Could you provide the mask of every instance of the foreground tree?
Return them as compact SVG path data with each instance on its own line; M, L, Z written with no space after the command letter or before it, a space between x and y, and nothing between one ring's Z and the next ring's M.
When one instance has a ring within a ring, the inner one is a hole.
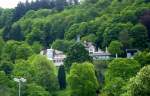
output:
M90 57L88 52L85 48L81 43L76 43L70 47L68 51L67 57L65 61L65 66L67 69L68 71L69 69L73 63L77 62L78 63L82 63L86 61L87 61L91 62L92 60L92 58Z
M111 62L108 67L108 69L105 76L105 84L104 89L106 93L110 96L121 96L119 95L123 92L122 88L125 84L131 77L135 76L135 74L139 71L140 67L140 65L136 60L128 59L124 59L118 58L120 59L116 59Z
M97 79L95 75L95 70L93 64L86 62L81 64L77 63L73 64L73 66L71 68L70 73L68 77L68 82L71 92L71 96L96 96L96 90L98 90L98 83Z
M150 65L146 66L140 70L140 71L136 76L131 79L127 86L127 92L121 96L149 96L150 94L150 66L148 66Z
M60 89L65 89L66 87L66 75L64 66L60 66L58 72L58 78Z
M27 87L27 93L28 95L26 96L51 96L48 91L47 91L42 87L36 84L28 84Z
M14 92L13 94L13 89L10 87L12 84L9 79L7 75L4 73L6 72L0 71L0 94L3 96L15 96Z
M31 64L31 68L35 71L33 71L34 75L34 78L33 78L37 84L38 84L50 92L56 91L58 89L58 85L56 73L56 69L53 63L44 56L38 55L30 59L34 59L30 61L32 65Z
M34 69L32 68L30 63L24 60L17 60L15 64L14 63L14 68L12 72L12 77L17 78L18 78L22 77L27 79L29 83L30 82L35 81L32 79L36 77L33 76L35 76L34 71Z

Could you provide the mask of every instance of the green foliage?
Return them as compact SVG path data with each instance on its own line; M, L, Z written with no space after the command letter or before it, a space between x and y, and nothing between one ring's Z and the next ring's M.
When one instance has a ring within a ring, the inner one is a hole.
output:
M144 28L146 27L141 24L138 24L136 25L131 29L132 33L131 34L133 38L133 43L132 43L135 49L136 48L142 49L147 47L148 45L147 46L148 38L148 33L146 28ZM138 42L137 43L137 41L138 41Z
M58 50L65 52L65 53L69 50L70 46L72 46L74 43L74 41L62 40L55 40L52 44L52 48Z
M13 10L11 9L1 9L0 7L0 29L4 27L9 25L10 23L11 25L12 14L13 16Z
M28 83L33 82L31 81L35 79L32 78L35 78L35 75L33 70L35 70L30 68L32 68L30 63L24 60L17 60L14 66L13 73L12 71L12 76L15 78L20 78L21 77L26 78Z
M72 45L69 49L67 54L67 58L65 60L65 66L67 69L68 70L69 70L73 63L77 62L78 63L82 63L86 61L90 61L91 63L92 59L91 57L90 57L88 52L85 48L81 43L76 43Z
M14 91L13 93L13 88L11 88L12 83L11 82L8 77L5 73L6 72L0 71L0 94L2 94L4 96L13 96L14 94L13 95Z
M14 63L16 59L16 51L17 47L20 43L16 41L9 41L5 44L4 49L2 54L2 58L4 58L5 57L6 59L5 54L9 60L10 59L13 63Z
M56 91L58 88L58 84L57 80L58 82L56 75L56 70L53 63L50 61L44 56L36 55L38 56L35 56L33 60L31 62L31 68L33 68L33 72L34 76L33 78L37 84L42 86L47 90L50 92Z
M97 37L96 36L95 34L89 34L89 35L82 37L82 41L95 42L96 42Z
M35 52L33 53L39 54L37 53L41 53L40 52L43 48L43 46L38 42L34 42L32 46L31 46L33 51Z
M62 90L57 92L57 94L56 92L57 96L70 96L70 90L68 89L64 90Z
M12 73L12 77L18 78L22 77L27 79L27 84L28 84L26 89L28 89L24 91L24 93L29 95L30 96L49 96L49 93L51 93L51 94L55 92L56 90L57 92L58 86L58 82L56 74L56 68L55 68L53 63L46 58L45 56L35 55L31 57L26 61L24 60L17 60Z
M43 88L40 86L36 84L28 84L27 87L27 96L51 96L48 91L47 91Z
M60 89L65 89L67 84L66 83L66 78L65 67L64 66L60 66L58 72L58 78Z
M75 39L76 38L76 34L80 34L79 30L78 32L79 24L74 24L67 30L69 31L65 32L65 38L70 39Z
M8 58L14 62L12 63L14 63L16 59L23 59L27 60L29 56L30 57L33 53L33 52L31 48L27 43L15 41L8 41L4 47L4 49L2 55L5 54L7 54Z
M105 79L105 83L104 90L108 95L121 96L119 95L124 92L123 91L122 89L124 85L125 87L126 82L138 72L140 68L140 64L135 60L129 59L124 59L118 58L120 59L114 59L108 66L108 70L106 72Z
M94 66L90 63L86 62L81 64L79 63L72 64L74 65L71 68L70 73L68 77L68 82L71 92L71 96L96 96L96 90L98 90L98 84L97 79L95 75L95 71Z
M131 79L130 80L126 87L127 90L128 91L121 96L149 96L150 92L150 66L149 65L144 67L143 67L137 75Z
M143 52L138 52L134 57L134 59L138 61L141 65L141 67L142 67L146 66L150 64L150 56L149 52L145 51Z
M21 45L17 47L16 52L16 59L23 59L27 60L28 58L29 57L34 54L33 53L33 52L31 48L28 44L21 44Z
M127 49L139 49L140 51L149 48L150 44L149 40L150 34L150 7L149 0L86 0L79 2L79 0L36 0L35 2L31 2L19 3L15 9L4 9L0 8L0 72L0 94L7 96L16 96L16 92L17 86L14 84L12 82L13 77L22 77L27 78L27 86L24 84L22 88L27 90L23 91L22 95L27 96L41 96L56 95L61 96L73 94L76 90L70 90L66 89L57 93L58 87L57 73L53 64L43 56L36 55L34 54L39 54L42 49L45 49L51 46L55 49L62 51L68 55L65 61L65 67L69 70L72 65L75 67L74 62L81 63L88 61L92 61L88 53L82 44L74 43L77 35L80 35L82 41L89 41L102 48L109 46L110 51L113 55L117 53L120 55ZM149 52L143 52L139 53L134 57L140 64L133 60L123 60L121 59L112 61L108 67L105 83L101 96L118 96L124 92L124 87L129 79L133 77L136 72L142 67L149 65ZM77 64L82 67L81 71L79 66L76 72L72 71L71 72L76 75L69 74L70 77L79 75L83 78L73 78L74 80L70 81L73 86L77 86L76 89L81 89L76 92L83 96L94 96L91 93L95 92L97 85L93 86L93 83L89 83L89 77L87 81L88 76L91 78L87 71L88 68L83 68L83 66L88 66L85 64ZM99 61L95 63L96 74L99 80L107 68L107 64ZM147 95L148 91L145 87L147 85L141 85L140 89L131 87L136 94L139 92L143 96ZM60 78L59 81L64 83L65 78L64 71L59 73ZM82 81L85 86L79 86L79 82L78 79L84 79ZM133 78L132 82L141 81ZM145 80L141 79L143 84L144 84ZM80 87L83 87L84 92ZM91 70L94 70L93 66ZM94 76L95 79L95 73Z
M121 31L119 34L119 40L123 45L124 48L132 48L132 46L133 40L129 34L129 32L125 30L126 31Z
M19 41L24 40L24 35L22 31L21 32L21 27L18 25L14 23L12 26L12 27L9 33L8 32L9 37L7 37L7 38ZM3 32L3 34L4 34L4 33Z
M4 71L6 73L4 74L10 75L13 69L13 65L12 62L6 59L2 59L0 62L0 70Z
M114 55L117 54L121 55L123 52L122 47L123 49L123 46L121 42L117 41L112 41L109 46L108 49L110 53Z
M93 63L95 67L96 73L96 75L98 79L100 85L102 85L104 84L104 79L105 81L104 75L105 77L105 72L107 69L108 65L110 61L102 60L94 60ZM101 87L103 86L99 86Z
M5 42L4 41L1 37L0 39L0 50L1 48L0 52L0 56L1 56L4 45Z

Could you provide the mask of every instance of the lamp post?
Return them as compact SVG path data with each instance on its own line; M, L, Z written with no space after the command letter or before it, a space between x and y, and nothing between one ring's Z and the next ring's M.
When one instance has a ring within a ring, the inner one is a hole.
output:
M21 96L21 83L24 82L22 83L26 82L26 79L24 78L14 78L14 81L18 83L18 88L19 86L18 92L19 96Z

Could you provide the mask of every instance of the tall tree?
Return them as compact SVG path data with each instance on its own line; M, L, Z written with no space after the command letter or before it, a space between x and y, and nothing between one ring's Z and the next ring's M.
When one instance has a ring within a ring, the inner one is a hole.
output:
M14 24L11 29L10 32L10 38L9 39L20 41L24 40L24 35L22 31L21 32L21 27L19 25L15 24Z
M60 66L58 72L58 78L60 89L65 89L66 87L66 78L65 67L64 66Z
M129 34L133 37L133 44L132 42L133 46L133 47L142 49L148 47L148 44L147 44L149 40L148 37L148 32L146 28L146 27L141 24L136 24L131 30L132 33Z
M36 56L35 56L33 60L30 61L34 70L34 73L35 77L33 78L37 84L38 84L44 87L47 91L52 92L56 91L58 88L58 81L56 75L56 69L53 63L44 56L38 55Z
M67 69L68 70L69 70L72 64L76 62L81 63L87 61L91 62L92 60L92 59L89 55L89 53L81 43L76 43L70 47L67 53L67 58L65 60L65 66Z
M81 64L79 63L72 64L74 65L71 68L70 73L68 77L68 83L70 87L71 92L71 96L97 96L96 91L97 89L98 91L98 85L99 87L97 79L95 75L95 70L93 64L86 62Z
M21 2L20 1L15 9L13 17L13 21L16 21L20 19L26 12L26 7L24 3Z
M148 32L148 36L150 37L150 10L145 10L140 18L140 22L147 28ZM150 0L146 0L144 1L148 1Z

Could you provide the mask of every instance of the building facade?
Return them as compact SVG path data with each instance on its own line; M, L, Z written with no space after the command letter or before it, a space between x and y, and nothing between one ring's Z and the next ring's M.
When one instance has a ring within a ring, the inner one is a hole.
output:
M89 53L89 54L93 59L94 60L106 60L110 59L111 54L107 51L107 47L105 51L103 51L100 49L96 50L96 47L90 42L84 42L83 44L85 48ZM49 60L53 61L54 65L60 67L58 66L64 65L64 60L66 57L66 55L61 51L56 50L51 48L51 49L42 50L40 53L41 55L45 55Z
M96 48L91 42L87 42L85 41L83 45L84 45L86 49L89 53L89 54L93 59L94 60L106 60L110 59L111 55L108 51L106 46L106 50L104 51L98 48L97 50Z
M47 57L48 59L52 61L54 61L52 62L56 65L54 66L60 66L64 64L64 60L66 57L66 55L61 51L56 50L52 49L45 49L47 50L43 50L39 53L42 55L48 56Z

